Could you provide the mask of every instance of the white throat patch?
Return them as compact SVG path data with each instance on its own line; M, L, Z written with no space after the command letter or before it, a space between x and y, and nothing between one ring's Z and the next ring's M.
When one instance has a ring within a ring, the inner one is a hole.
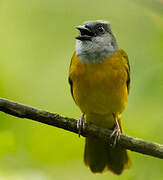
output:
M86 64L95 64L100 62L104 60L113 55L114 52L118 50L118 46L114 44L114 46L111 42L111 37L107 35L100 36L94 37L93 37L91 41L83 41L77 40L76 43L76 54L78 55L79 59L80 60Z

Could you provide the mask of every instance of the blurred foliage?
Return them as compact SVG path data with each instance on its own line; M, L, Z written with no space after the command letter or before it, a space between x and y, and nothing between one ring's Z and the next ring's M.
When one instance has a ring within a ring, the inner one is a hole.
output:
M131 88L128 105L123 115L123 123L126 134L163 144L163 136L161 127L163 127L163 58L163 0L157 0L144 1L136 0L103 0L99 1L73 0L66 1L62 0L43 0L0 0L0 65L1 69L0 74L0 96L22 103L42 109L58 113L70 117L79 118L80 112L72 100L67 79L68 70L71 57L75 47L75 37L78 33L74 27L86 20L91 20L102 19L111 21L113 31L116 35L120 47L128 53L131 66L132 76ZM103 175L93 174L85 167L83 162L84 138L79 138L75 135L69 132L28 120L23 120L0 113L0 179L33 180L49 180L53 179L62 180L71 180L75 179L82 180L103 180L107 179L114 180L118 179L125 180L159 180L163 179L163 164L162 160L131 152L132 168L126 171L119 177L107 172Z

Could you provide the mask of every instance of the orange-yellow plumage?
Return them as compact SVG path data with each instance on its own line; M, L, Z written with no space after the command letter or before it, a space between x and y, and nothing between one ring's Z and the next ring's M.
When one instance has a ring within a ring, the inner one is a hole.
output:
M69 76L73 83L72 87L72 91L73 97L76 103L80 108L83 113L88 114L93 113L101 115L105 115L115 113L118 115L120 115L124 109L127 101L128 95L127 81L128 77L128 73L125 68L128 68L128 62L124 55L126 55L123 50L119 50L111 57L103 61L98 64L85 64L79 60L76 54L73 56L70 69Z
M121 114L125 108L128 97L129 85L129 66L128 62L127 55L124 51L120 49L114 53L111 57L96 64L86 64L79 60L78 56L74 53L70 66L69 77L72 93L74 100L81 110L85 115L86 122L92 122L97 125L102 127L113 128L115 123L113 112L119 120ZM116 147L113 151L118 152L122 156L120 159L121 163L119 169L115 167L111 167L115 164L120 162L111 162L115 160L108 160L106 154L110 152L111 155L111 151L106 149L104 146L104 144L94 139L88 138L86 143L85 162L90 167L93 172L101 172L105 169L111 169L114 173L120 174L124 168L128 166L128 156L125 149L119 151ZM90 145L92 146L88 146L88 140ZM111 161L110 163L106 161Z

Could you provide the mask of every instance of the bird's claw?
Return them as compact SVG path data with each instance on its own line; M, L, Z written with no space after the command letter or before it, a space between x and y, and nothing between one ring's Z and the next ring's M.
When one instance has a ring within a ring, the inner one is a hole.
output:
M82 129L86 128L85 127L85 125L84 114L82 114L82 115L77 121L77 125L78 133L79 137L80 137Z
M113 139L113 143L110 145L113 147L115 147L117 143L120 139L121 131L120 129L115 128L110 136L111 139Z
M115 147L118 141L120 140L121 130L119 123L116 117L114 115L115 119L115 127L113 131L110 136L110 139L113 139L113 143L109 144L113 147Z

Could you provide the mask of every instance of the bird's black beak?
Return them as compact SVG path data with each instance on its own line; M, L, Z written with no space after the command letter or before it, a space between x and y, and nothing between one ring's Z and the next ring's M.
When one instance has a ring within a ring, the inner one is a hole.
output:
M80 35L75 38L82 41L91 41L91 39L94 35L93 31L92 33L91 30L83 25L84 26L77 26L76 29L78 29L80 31Z

